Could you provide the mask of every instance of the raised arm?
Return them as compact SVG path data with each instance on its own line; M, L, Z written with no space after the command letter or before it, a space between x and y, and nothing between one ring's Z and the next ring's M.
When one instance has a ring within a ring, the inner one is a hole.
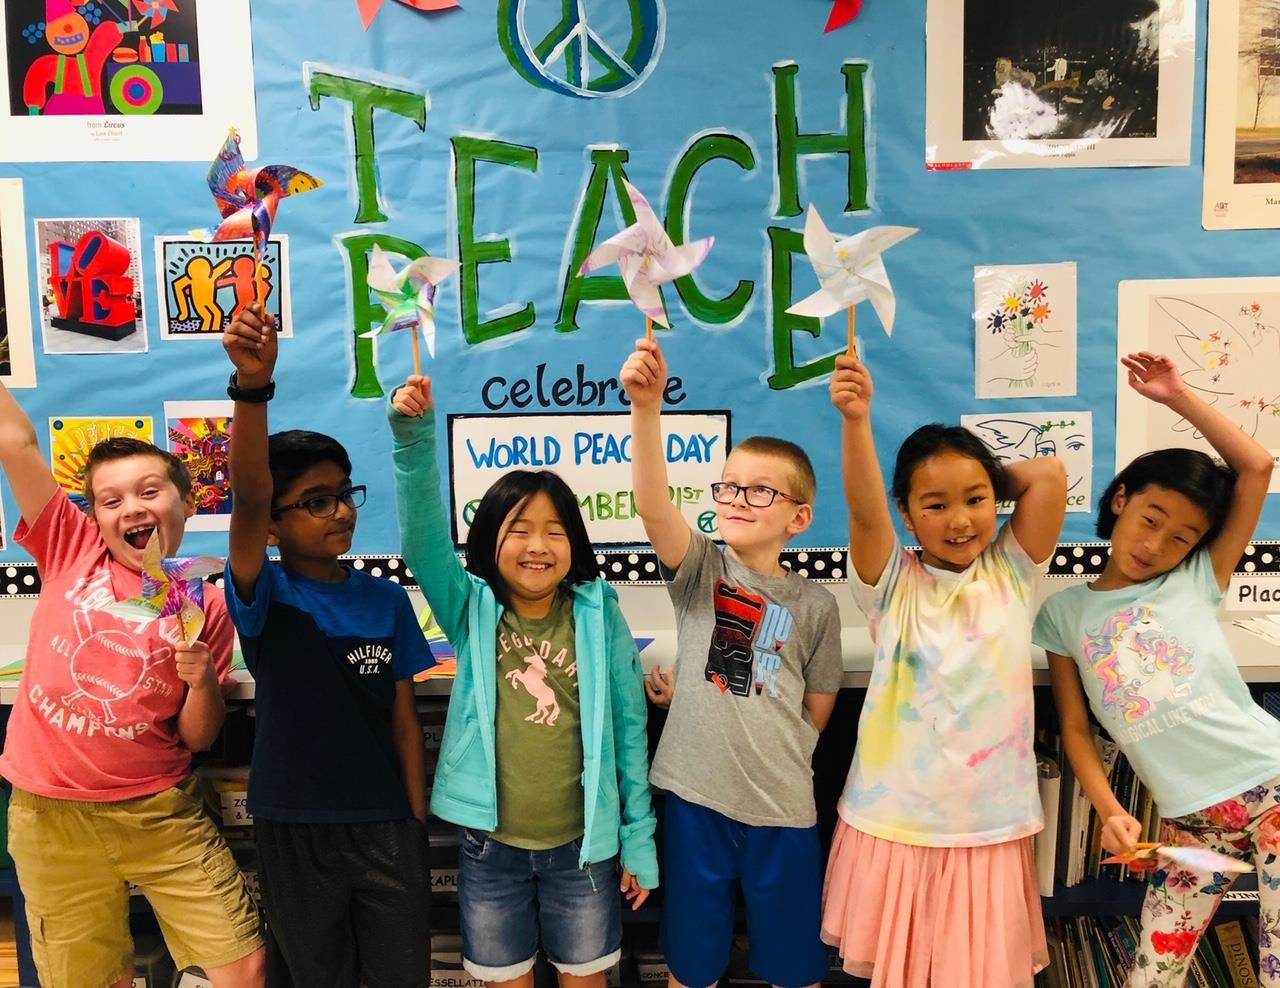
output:
M421 590L446 637L457 642L466 625L466 604L469 594L469 579L454 550L436 459L435 414L430 378L412 374L393 394L388 413L389 424L392 429L397 509L403 558L417 577Z
M670 498L661 429L661 407L667 380L667 365L656 340L640 339L621 370L620 380L631 401L632 457L632 476L636 509L641 517L646 533L662 564L672 570L678 569L687 554L692 537L689 525Z
M1089 726L1086 701L1075 664L1072 658L1048 651L1051 680L1058 715L1063 746L1074 773L1103 823L1102 844L1109 852L1121 854L1131 852L1141 833L1141 824L1125 810L1116 797L1094 742Z
M1274 465L1273 457L1266 449L1218 409L1207 403L1183 381L1175 365L1167 356L1144 351L1127 355L1121 361L1128 371L1128 384L1146 398L1164 405L1183 418L1205 438L1236 475L1231 503L1222 527L1208 548L1219 586L1225 590L1238 562L1252 537L1267 494Z
M273 494L273 487L268 462L268 419L266 403L236 400L233 413L234 424L229 457L232 503L229 544L229 561L235 592L240 600L247 602L254 600L254 588L265 560ZM276 326L272 315L263 313L261 303L255 303L240 312L223 333L223 345L235 369L236 386L243 391L265 388L271 382L278 351Z
M33 526L41 511L59 489L47 462L41 453L35 430L29 418L8 389L0 382L0 464L12 490L23 520Z
M853 356L839 355L830 383L831 401L842 416L842 472L844 491L849 513L850 552L855 571L863 583L874 586L879 580L890 557L895 541L892 518L870 424L870 404L873 393L873 383L868 369Z
M1006 471L1009 483L1009 496L1016 503L1010 524L1019 544L1031 559L1038 564L1049 558L1055 550L1065 516L1067 488L1067 475L1064 465L1057 457L1049 456L1007 464Z

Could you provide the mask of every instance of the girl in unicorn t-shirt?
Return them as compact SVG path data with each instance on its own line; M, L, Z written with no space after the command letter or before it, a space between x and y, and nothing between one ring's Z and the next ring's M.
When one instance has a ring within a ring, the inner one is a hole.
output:
M1115 854L1133 851L1142 826L1116 798L1091 737L1085 701L1151 791L1164 820L1163 843L1201 846L1256 863L1260 873L1260 984L1280 988L1280 723L1254 703L1218 622L1217 611L1230 578L1252 536L1266 496L1273 467L1272 454L1187 386L1168 357L1144 352L1123 358L1131 388L1166 406L1212 445L1226 464L1192 449L1165 449L1139 456L1112 481L1100 501L1097 532L1111 540L1111 554L1101 576L1052 596L1039 611L1032 638L1047 650L1064 745L1072 768L1104 824L1102 845ZM1185 984L1193 952L1229 882L1227 876L1169 864L1166 859L1153 873L1143 909L1141 942L1125 988L1176 988Z

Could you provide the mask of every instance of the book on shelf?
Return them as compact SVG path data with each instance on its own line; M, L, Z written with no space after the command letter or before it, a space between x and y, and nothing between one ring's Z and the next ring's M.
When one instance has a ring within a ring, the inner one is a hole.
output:
M1077 916L1055 918L1046 924L1050 965L1036 977L1036 988L1121 988L1135 961L1140 934L1139 920L1129 916L1104 917ZM1259 988L1256 972L1256 939L1251 941L1248 924L1238 919L1217 919L1201 939L1188 965L1187 988Z

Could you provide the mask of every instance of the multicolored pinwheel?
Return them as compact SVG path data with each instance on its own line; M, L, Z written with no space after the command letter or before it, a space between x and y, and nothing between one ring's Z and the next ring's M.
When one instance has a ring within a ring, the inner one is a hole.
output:
M447 258L423 257L414 261L399 272L395 271L387 254L376 244L372 252L367 275L368 286L387 309L387 315L381 326L360 335L367 337L408 329L413 331L414 374L421 375L418 329L422 329L429 355L435 356L434 298L436 286L458 267L458 262Z
M1192 847L1143 842L1137 844L1134 851L1128 854L1109 857L1103 860L1102 864L1124 864L1136 872L1157 868L1160 859L1165 859L1183 867L1204 874L1243 874L1255 870L1252 864L1205 847Z
M459 0L398 0L403 4L421 11L439 11L460 7ZM383 4L384 0L356 0L358 10L365 30L367 30Z
M149 621L177 614L182 642L197 640L204 626L203 597L203 577L222 571L224 563L221 559L211 556L163 558L157 529L153 533L144 550L141 595L108 605L107 610L115 615L138 621Z
M652 337L652 322L670 328L658 286L689 274L705 259L715 239L710 236L684 245L675 245L643 196L629 182L623 181L636 215L636 222L601 244L582 263L579 273L584 274L615 262L619 267L629 295L638 308L645 313L647 334Z
M875 227L839 240L826 226L811 203L806 221L804 235L805 250L822 286L820 290L788 308L787 313L825 318L843 308L848 308L849 354L855 351L854 308L858 302L869 298L887 334L891 334L895 315L896 301L881 255L883 251L917 232L917 228L896 226Z
M323 184L321 180L293 166L276 164L247 169L239 144L239 135L232 129L208 172L208 184L224 221L213 231L211 239L215 241L253 238L256 267L255 279L259 277L263 248L269 237L279 201L283 198L313 190ZM262 299L263 291L258 283L258 300Z

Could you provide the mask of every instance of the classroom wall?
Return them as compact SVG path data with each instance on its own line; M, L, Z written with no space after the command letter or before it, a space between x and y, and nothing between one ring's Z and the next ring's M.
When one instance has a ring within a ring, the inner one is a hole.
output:
M411 369L407 334L361 339L376 315L363 278L371 245L463 259L464 270L443 283L436 298L437 353L426 361L441 415L509 413L514 382L529 381L525 414L625 412L612 379L645 321L630 303L592 297L621 294L620 281L575 278L577 257L624 226L618 179L624 175L691 238L715 236L715 246L691 282L664 291L673 329L660 335L674 376L672 412L728 412L731 437L773 432L805 445L820 480L813 524L797 546L842 546L847 540L839 479L837 419L827 400L824 365L846 340L843 314L805 325L784 310L818 286L802 252L803 209L813 202L837 233L889 222L921 230L884 255L898 303L892 338L867 303L857 309L861 349L876 379L876 442L885 463L917 424L975 413L1092 412L1094 496L1114 470L1117 284L1126 279L1261 275L1275 269L1273 231L1205 232L1199 223L1206 11L1195 12L1190 163L1181 167L925 170L926 0L868 0L854 23L824 35L829 3L817 0L588 3L595 29L625 55L630 36L639 78L623 93L580 99L536 75L533 38L555 35L556 7L506 0L427 15L388 0L366 32L353 0L328 0L305 9L259 2L252 9L252 76L260 163L289 162L324 180L322 188L282 202L275 230L288 236L287 294L295 333L282 343L271 425L332 431L351 448L355 478L371 487L353 551L380 555L398 552L384 394ZM146 353L47 354L35 329L37 388L15 392L46 441L50 418L106 415L163 419L165 400L221 399L229 367L215 338L161 340L154 239L218 221L204 175L217 148L159 137L150 146L169 161L0 163L0 176L23 179L29 302L40 318L35 218L139 217L142 237L139 281L148 347ZM1051 398L975 398L974 266L1074 262L1077 270L1077 395ZM580 482L608 495L629 488L627 465L612 461ZM797 154L789 128L843 135L817 154ZM222 552L225 533L193 530L185 547L194 552ZM1062 540L1092 540L1089 513L1071 513ZM1280 505L1268 504L1258 535L1280 535ZM29 14L41 6L10 1L8 34ZM0 482L8 530L17 520L11 492ZM710 481L717 465L681 464ZM212 17L211 0L177 0ZM0 562L27 559L10 541ZM557 378L568 378L559 405L550 395ZM441 446L442 470L459 466Z

